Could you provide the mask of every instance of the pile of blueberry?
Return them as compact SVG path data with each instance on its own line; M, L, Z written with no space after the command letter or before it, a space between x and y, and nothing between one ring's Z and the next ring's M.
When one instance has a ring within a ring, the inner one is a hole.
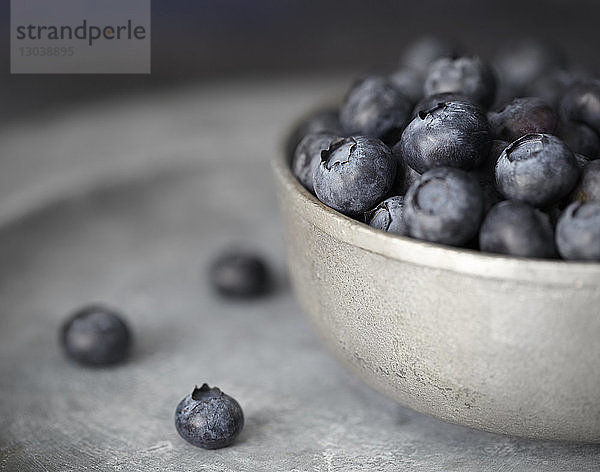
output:
M425 38L406 49L399 69L390 74L366 76L354 84L339 107L317 111L297 128L290 142L292 170L303 186L329 207L384 231L437 243L523 257L600 261L600 81L584 72L567 67L561 53L546 44L528 40L500 53L492 64L473 56L456 54L442 42Z

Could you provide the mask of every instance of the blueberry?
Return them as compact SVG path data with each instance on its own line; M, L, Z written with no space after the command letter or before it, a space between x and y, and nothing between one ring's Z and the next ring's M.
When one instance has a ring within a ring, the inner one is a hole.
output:
M581 174L581 178L572 195L572 200L582 202L587 202L592 201L600 203L600 160L595 160L587 163L583 169Z
M328 149L332 141L341 138L327 133L313 133L305 136L297 146L292 162L292 171L305 188L314 194L313 175L320 162L322 151Z
M409 124L404 131L400 139L402 154L407 164L421 174L432 167L446 166L470 169L479 166L489 151L490 141L489 125L485 114L481 108L471 103L454 101L435 104L433 108L421 112Z
M408 166L402 154L401 145L399 141L397 144L393 146L391 150L393 156L396 160L397 164L397 168L396 177L390 193L391 196L404 195L412 183L417 180L421 175L409 166Z
M491 143L490 149L486 159L483 162L481 166L471 171L472 175L476 178L481 187L484 197L484 207L487 211L490 207L503 199L496 188L495 181L495 167L498 159L504 150L509 144L508 142L501 140L493 140Z
M209 272L212 285L217 292L221 295L228 298L250 298L259 296L264 294L269 290L270 282L269 270L266 264L260 256L251 254L245 251L235 250L230 252L225 253L216 259L212 264Z
M335 135L339 135L343 134L339 120L339 112L337 108L324 108L311 113L300 122L291 133L286 142L286 151L288 156L293 156L296 149L301 140L308 134L321 133L325 133Z
M554 136L545 134L528 134L511 143L503 152L498 161L495 168L497 188L506 198L523 201L537 207L541 207L553 204L569 193L577 183L580 171L574 155L570 149L559 139Z
M395 179L397 163L388 147L382 142L376 138L363 136L356 136L339 140L333 143L328 150L322 152L321 162L314 175L314 185L316 196L325 204L347 215L355 216L364 213L386 197L391 189Z
M370 226L391 233L402 235L408 234L407 228L405 223L403 214L404 206L404 196L394 196L385 200L375 207L375 209L367 213L367 221Z
M588 126L582 123L560 121L555 134L567 144L571 150L575 153L581 154L589 158L595 158L600 157L600 136Z
M589 260L600 261L600 203L596 202L590 202L586 203L578 202L574 202L566 208L558 221L556 229L556 243L559 253L564 259L575 260Z
M426 112L426 111L436 107L438 104L453 101L476 103L474 101L465 95L457 93L445 92L447 93L440 93L427 96L422 98L415 106L412 113L411 120L418 116L420 112Z
M526 88L538 78L564 66L563 54L550 44L529 39L510 44L499 53L494 62L495 67L501 79L501 84L508 96L522 96Z
M61 343L67 355L72 359L82 364L93 366L98 366L114 364L123 360L129 351L131 343L131 335L127 324L117 312L104 306L95 304L84 307L75 312L62 326L61 335Z
M368 77L357 82L350 90L340 108L339 118L346 135L366 135L382 139L386 143L392 144L397 141L409 118L412 107L410 100L405 96L387 79L380 77Z
M207 449L218 449L231 445L242 431L244 424L244 418L242 410L239 404L236 400L215 387L211 388L206 384L199 388L195 387L194 391L184 398L178 405L175 412L175 426L181 437L193 445Z
M533 133L552 133L556 127L557 117L553 109L541 99L535 97L515 98L498 111L488 112L488 118L492 134L496 139L500 139L508 141L513 141L526 134Z
M524 257L551 258L556 256L553 230L547 215L525 203L516 201L502 201L491 208L485 217L481 226L479 237L480 249L483 251Z
M430 65L424 82L424 96L446 92L459 93L468 96L482 106L487 108L494 102L496 91L496 78L491 68L478 57L460 57L456 58L440 58Z
M567 87L579 80L585 80L589 77L585 72L560 69L555 69L543 74L528 85L525 86L525 96L534 96L540 98L555 109L557 109L560 101Z
M440 167L425 172L418 181L410 187L405 197L404 215L409 234L413 237L429 241L453 245L461 245L466 243L477 234L483 213L483 196L476 180L468 173L458 169L447 167Z
M573 84L569 87L562 98L560 104L560 109L561 115L565 120L579 122L586 124L596 133L600 134L600 80L595 80Z
M413 69L404 67L399 69L398 69L390 75L389 79L395 87L409 99L413 104L420 100L423 95L423 79L422 74Z
M450 56L455 53L454 48L450 47L447 42L438 39L434 37L426 36L415 41L406 48L401 58L401 64L417 71L422 74L426 72L432 62L443 57Z

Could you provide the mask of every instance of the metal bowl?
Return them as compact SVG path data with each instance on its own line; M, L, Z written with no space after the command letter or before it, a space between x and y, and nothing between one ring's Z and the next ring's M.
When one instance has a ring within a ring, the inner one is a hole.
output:
M328 208L303 188L290 171L290 158L283 153L273 161L292 283L300 304L331 351L369 385L403 405L447 421L492 432L541 439L600 442L600 264L526 259L486 254L424 242L378 231Z

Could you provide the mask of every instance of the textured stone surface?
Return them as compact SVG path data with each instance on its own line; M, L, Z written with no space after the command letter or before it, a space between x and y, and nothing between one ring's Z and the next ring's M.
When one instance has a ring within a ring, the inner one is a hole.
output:
M282 245L268 161L286 124L317 100L331 94L337 84L332 80L223 85L205 90L190 90L59 113L0 132L0 221L0 454L0 470L103 471L334 471L338 470L491 471L592 471L598 469L600 450L597 446L529 441L483 433L444 423L402 407L382 397L347 372L321 346L284 282L271 298L247 304L222 302L208 290L203 270L218 250L239 240L262 250L285 281ZM65 314L82 303L97 300L114 304L127 313L135 334L134 356L125 364L111 369L87 370L67 361L59 350L56 332ZM194 385L204 382L217 385L241 402L247 422L239 441L232 447L210 452L189 446L176 433L172 419L175 407Z

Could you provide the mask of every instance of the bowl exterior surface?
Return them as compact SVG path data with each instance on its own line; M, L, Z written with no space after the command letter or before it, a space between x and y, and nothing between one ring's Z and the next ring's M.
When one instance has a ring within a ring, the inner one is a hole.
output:
M299 302L330 350L365 382L403 405L448 421L493 432L542 439L600 442L600 264L576 264L554 261L535 261L487 255L447 248L378 232L329 210L296 183L283 157L274 162L291 279Z

